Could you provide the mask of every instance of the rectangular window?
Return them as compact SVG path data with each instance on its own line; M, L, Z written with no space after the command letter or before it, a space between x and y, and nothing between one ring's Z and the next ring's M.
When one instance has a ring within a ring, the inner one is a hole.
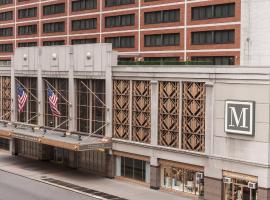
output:
M146 161L129 158L125 157L121 157L121 176L136 180L145 182L146 180Z
M77 1L73 1L72 4L72 9L73 13L75 11L80 11L87 10L96 9L97 7L97 0L75 0Z
M37 15L37 8L35 7L33 8L29 8L18 10L18 17L19 19L26 18L36 17Z
M10 149L10 145L8 144L10 144L10 140L9 139L1 138L0 139L0 149L3 149L8 151Z
M144 23L147 24L155 24L162 23L179 22L180 20L180 10L178 9L174 9L176 10L165 10L161 11L147 12L144 14Z
M72 45L81 44L90 44L97 43L97 39L95 38L91 38L89 39L74 39L71 41Z
M5 37L14 35L13 34L13 28L11 27L7 27L9 28L0 28L0 37Z
M10 4L14 1L10 0L0 0L0 5L3 5Z
M18 29L18 35L27 35L36 34L37 32L37 25L30 25L26 26L19 26Z
M4 52L2 53L7 52L13 52L13 44L0 44L0 52Z
M223 18L234 17L235 15L235 3L231 3L227 4L213 5L208 6L194 7L192 9L192 20L201 20L217 18Z
M123 5L134 4L135 2L135 0L105 0L105 7L119 6Z
M64 32L65 30L65 26L64 22L57 22L53 23L47 23L43 24L43 32L46 33L60 32Z
M235 41L235 30L219 30L217 31L206 31L196 32L192 32L192 45L197 45L214 44L227 44L234 43Z
M122 36L118 37L111 37L105 38L105 42L108 43L112 43L112 47L115 48L134 48L134 36Z
M74 20L72 22L72 31L87 30L96 29L97 25L97 18L90 18L92 19L88 19Z
M63 3L59 4L55 4L46 6L43 7L43 15L49 15L63 13L65 12L65 4Z
M14 19L13 18L13 12L11 11L7 11L9 12L4 12L0 13L0 21L6 21Z
M146 57L145 56L144 61L151 62L175 62L179 61L179 57Z
M115 16L105 17L105 27L108 28L115 27L126 26L130 26L134 25L135 21L135 14L126 14L128 15L123 15Z
M18 43L18 47L32 47L37 46L37 42L21 42L23 43Z
M144 38L144 43L145 47L150 47L167 46L176 46L180 44L180 34L178 33L173 33L169 34L163 34L145 35Z
M65 44L64 40L59 40L55 41L45 41L43 42L43 46L53 46L64 45Z
M198 64L213 65L234 65L235 63L235 58L232 56L193 56L192 55L191 60L200 63Z

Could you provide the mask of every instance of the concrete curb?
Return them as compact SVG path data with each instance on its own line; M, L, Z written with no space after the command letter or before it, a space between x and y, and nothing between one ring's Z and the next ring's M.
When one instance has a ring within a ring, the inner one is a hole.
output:
M25 178L38 182L42 183L56 187L70 191L87 196L98 199L99 200L108 200L105 198L101 197L94 195L93 195L86 193L76 190L63 186L48 182L49 181L46 181L39 179L26 176L21 174L15 173L11 171L5 170L0 168L0 172L1 171L11 174Z

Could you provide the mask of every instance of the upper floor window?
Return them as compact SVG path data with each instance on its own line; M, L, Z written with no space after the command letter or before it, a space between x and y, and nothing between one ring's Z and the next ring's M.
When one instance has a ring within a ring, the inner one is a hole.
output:
M0 28L0 37L12 36L13 34L13 28L11 27L7 27L9 28Z
M37 8L35 7L31 8L28 8L19 10L18 13L18 18L20 19L25 18L36 17L37 15Z
M72 22L72 31L85 30L96 29L97 25L97 20L96 18L92 18L90 19L74 20Z
M115 48L133 48L134 46L134 36L121 36L119 37L109 37L105 38L105 42L108 43L112 43L112 47Z
M207 65L233 65L235 64L235 60L233 56L192 56L191 59L192 61L199 62L199 64L203 64L205 63Z
M224 4L207 6L195 7L192 8L192 20L202 20L216 18L221 18L234 17L235 15L235 3L231 3L227 4Z
M18 43L18 47L32 47L37 46L37 42L21 42L23 43Z
M49 23L43 24L43 32L46 33L60 32L64 32L65 30L65 26L64 22L57 22L53 23Z
M37 26L35 23L35 25L19 26L18 29L18 35L25 35L36 34L37 32Z
M43 14L45 15L49 15L63 13L65 12L65 4L63 3L59 4L48 5L43 7Z
M161 11L147 12L144 14L144 23L147 24L154 24L163 23L176 22L180 21L180 10L178 9L174 9L176 10L165 10Z
M117 6L130 4L134 4L135 2L135 0L105 0L105 6L108 7Z
M96 9L97 7L97 0L75 0L77 1L73 1L72 4L72 11L80 11L85 10Z
M73 39L71 42L72 45L81 44L90 44L97 43L97 39L95 38L90 38L88 39Z
M105 27L107 28L114 27L125 26L129 26L134 25L135 17L135 15L133 14L126 14L128 15L123 15L115 16L105 17Z
M234 43L235 39L235 30L219 30L217 31L206 31L196 32L192 32L192 45L196 45L213 44L223 44Z
M13 50L13 44L0 44L0 52L12 52Z
M0 0L0 5L3 5L10 4L14 1L10 0Z
M58 40L56 41L45 41L43 42L43 46L53 46L64 45L65 43L65 41L63 40Z
M11 11L7 11L9 12L4 12L0 13L0 21L5 21L14 19L13 18L13 12Z
M178 33L172 33L168 34L161 34L145 35L144 38L144 45L147 47L151 47L168 46L176 46L180 44L180 34Z

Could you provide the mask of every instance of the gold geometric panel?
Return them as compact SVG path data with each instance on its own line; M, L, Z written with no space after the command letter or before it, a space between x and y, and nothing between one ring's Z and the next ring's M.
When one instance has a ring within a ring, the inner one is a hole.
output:
M1 86L2 92L2 117L3 115L2 119L5 120L11 120L11 78L9 77L2 77L2 82Z
M113 83L113 129L114 133L113 134L115 138L128 139L129 139L129 108L130 86L130 82L127 80L114 80Z
M159 82L159 145L167 146L176 148L179 147L179 83L177 82L170 82L162 81L164 82Z
M150 81L133 81L132 100L132 140L137 142L150 143L151 133L151 92Z
M200 82L184 82L183 85L182 108L183 106L182 113L182 148L187 150L191 150L200 152L204 152L205 148L205 83Z

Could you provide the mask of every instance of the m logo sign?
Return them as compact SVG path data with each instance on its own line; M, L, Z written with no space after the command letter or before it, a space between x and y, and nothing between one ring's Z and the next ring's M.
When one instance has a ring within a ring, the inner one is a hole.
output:
M254 134L255 126L255 104L254 102L240 101L226 101L225 112L225 132L231 133L235 133L248 135L252 135Z

